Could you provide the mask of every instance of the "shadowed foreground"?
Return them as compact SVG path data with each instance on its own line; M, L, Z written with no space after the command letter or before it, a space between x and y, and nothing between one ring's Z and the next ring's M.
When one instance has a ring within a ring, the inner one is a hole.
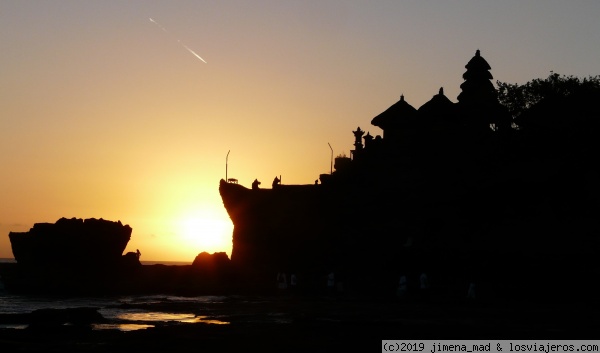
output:
M201 323L191 324L165 323L149 329L127 332L112 330L92 330L87 324L75 325L52 324L33 325L26 329L0 329L0 344L2 351L41 352L173 352L192 349L196 351L234 352L251 350L287 352L326 352L360 348L370 351L379 351L382 339L514 339L593 339L598 337L599 315L597 303L519 304L515 303L490 306L484 302L443 303L439 302L397 301L385 298L373 299L318 297L299 297L282 295L263 297L228 297L207 309L184 303L174 303L172 307L160 309L175 312L211 312L209 317L230 323L223 325Z

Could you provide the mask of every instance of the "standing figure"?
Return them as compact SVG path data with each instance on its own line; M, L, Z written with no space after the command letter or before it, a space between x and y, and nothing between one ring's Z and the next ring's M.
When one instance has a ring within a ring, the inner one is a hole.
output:
M275 177L273 181L272 186L274 188L278 186L279 185L280 185L281 180L277 177Z
M399 286L397 292L398 297L402 297L401 298L406 296L408 292L408 288L407 279L405 275L401 275L400 278L399 282Z
M277 276L278 289L282 290L287 289L287 277L285 273L283 272L279 272Z
M424 271L420 276L420 289L421 299L426 300L429 298L430 284L426 273Z
M476 297L476 285L474 282L470 282L468 289L467 296L468 299L474 300Z
M295 291L297 287L297 277L295 273L292 273L290 276L290 286L292 291Z
M330 293L333 293L335 289L335 275L333 271L332 271L328 274L327 279L327 288Z

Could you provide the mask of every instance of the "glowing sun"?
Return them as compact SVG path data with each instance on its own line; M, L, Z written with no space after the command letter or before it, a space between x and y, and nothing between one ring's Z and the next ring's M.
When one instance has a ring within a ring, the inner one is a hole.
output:
M206 213L205 211L186 215L179 223L179 232L182 239L186 246L195 248L198 251L216 252L217 251L227 251L231 246L232 223L229 219Z

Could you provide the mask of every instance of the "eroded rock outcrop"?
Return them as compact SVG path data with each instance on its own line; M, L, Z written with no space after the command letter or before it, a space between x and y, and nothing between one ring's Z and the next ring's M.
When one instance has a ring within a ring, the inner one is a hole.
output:
M120 221L116 222L102 219L93 219L61 218L55 223L37 223L27 232L10 232L9 236L14 257L20 266L27 268L60 268L82 269L97 268L109 266L118 266L122 255L131 237L132 229L129 225L123 225Z
M321 184L294 185L274 184L272 189L249 189L240 184L220 180L219 190L224 205L234 225L231 261L235 267L254 283L273 288L276 273L296 273L303 287L312 281L314 288L324 288L329 273L335 273L335 278L344 277L344 288L367 293L393 293L401 276L417 279L424 272L446 290L465 294L453 288L466 288L472 280L495 295L543 297L552 292L556 298L571 295L568 291L576 282L581 292L596 293L582 284L599 275L600 269L593 261L600 245L597 215L599 211L597 153L599 146L597 135L600 114L598 90L542 100L513 120L507 108L501 105L491 79L490 67L478 50L467 66L457 103L452 103L441 91L417 110L401 96L400 100L372 120L371 124L383 130L383 135L374 138L359 127L354 132L354 150L333 172L321 175ZM557 289L556 278L568 278L571 284Z

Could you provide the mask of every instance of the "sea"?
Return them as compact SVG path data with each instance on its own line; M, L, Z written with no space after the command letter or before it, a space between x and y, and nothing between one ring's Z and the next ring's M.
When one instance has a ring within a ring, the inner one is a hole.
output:
M106 319L106 323L100 323L92 325L92 329L96 330L113 329L124 331L131 331L145 329L159 325L197 323L202 323L221 325L230 323L226 319L226 315L219 313L218 309L223 303L239 300L239 298L224 296L201 296L189 297L165 295L134 295L91 297L57 297L26 295L17 295L6 291L0 279L0 317L18 314L27 314L40 309L97 308L99 313ZM141 264L189 265L189 262L146 261ZM25 324L7 324L0 324L0 328L24 329L29 326ZM0 259L1 263L15 263L15 259Z

